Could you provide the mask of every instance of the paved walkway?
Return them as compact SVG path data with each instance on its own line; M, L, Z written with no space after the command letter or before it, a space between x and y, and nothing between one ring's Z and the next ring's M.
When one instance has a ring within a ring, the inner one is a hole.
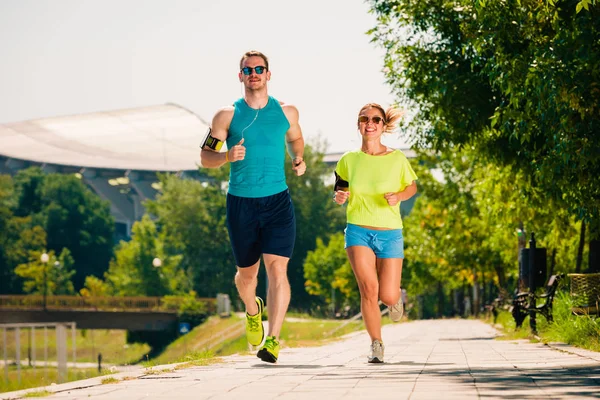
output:
M351 336L346 340L318 348L283 349L280 355L280 361L275 365L263 363L254 356L233 356L223 358L223 362L208 366L168 371L158 374L116 374L115 377L136 376L113 384L101 384L98 378L50 387L50 391L58 391L48 399L175 399L179 400L264 399L328 399L462 399L600 399L600 354L560 344L545 345L526 341L512 341L494 340L497 332L490 326L476 320L427 320L385 326L383 336L386 348L384 364L367 364L368 336L363 332ZM19 398L13 394L1 398Z

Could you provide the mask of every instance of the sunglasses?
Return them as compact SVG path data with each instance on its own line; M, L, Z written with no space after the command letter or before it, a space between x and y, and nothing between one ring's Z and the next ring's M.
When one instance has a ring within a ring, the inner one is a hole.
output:
M245 67L241 69L241 72L245 75L247 76L251 74L254 69L254 71L256 74L261 75L266 69L266 67L264 66L257 66L255 67Z
M378 124L383 121L383 118L378 116L375 116L371 118L367 117L369 116L358 116L358 122L361 123L367 123L370 121L377 125Z

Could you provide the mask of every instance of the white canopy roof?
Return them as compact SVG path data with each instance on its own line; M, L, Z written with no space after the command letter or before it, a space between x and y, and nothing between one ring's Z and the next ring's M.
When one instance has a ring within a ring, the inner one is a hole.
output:
M0 124L0 155L12 158L50 164L112 169L135 170L170 171L197 170L200 160L200 143L208 128L208 124L189 110L174 104L167 104L139 108L100 112L71 116L46 118L14 123Z

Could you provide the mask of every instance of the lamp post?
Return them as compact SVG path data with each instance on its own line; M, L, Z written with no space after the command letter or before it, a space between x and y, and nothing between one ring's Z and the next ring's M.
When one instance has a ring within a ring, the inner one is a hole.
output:
M153 295L158 295L156 294L162 293L161 284L162 278L163 280L163 275L161 269L162 265L162 261L160 258L156 257L152 260L152 264L155 269L156 269L158 278L159 281L156 283L156 287L150 290L154 291L153 292Z
M60 275L56 277L54 293L55 295L58 294L59 288L59 284L63 283L62 282L62 275ZM61 263L57 260L56 260L53 265L54 267L54 272L59 271L61 268Z
M41 255L40 259L43 265L43 280L44 284L43 293L43 310L46 311L47 286L47 264L49 260L49 255L45 252Z

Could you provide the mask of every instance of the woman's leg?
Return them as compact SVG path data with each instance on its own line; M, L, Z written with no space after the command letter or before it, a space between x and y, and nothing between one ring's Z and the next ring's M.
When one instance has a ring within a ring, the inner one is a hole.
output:
M351 246L346 249L350 263L357 281L361 297L361 307L362 317L372 341L376 339L381 340L381 315L378 303L379 295L379 286L376 267L376 260L374 252L369 247L359 246Z
M401 258L377 258L377 272L379 276L379 297L384 304L388 306L392 306L397 303L400 296L400 285L402 281L402 262L405 261Z
M403 258L387 258L381 259L377 258L377 270L379 277L379 297L383 303L388 306L392 306L396 304L400 297L401 276L402 272Z

